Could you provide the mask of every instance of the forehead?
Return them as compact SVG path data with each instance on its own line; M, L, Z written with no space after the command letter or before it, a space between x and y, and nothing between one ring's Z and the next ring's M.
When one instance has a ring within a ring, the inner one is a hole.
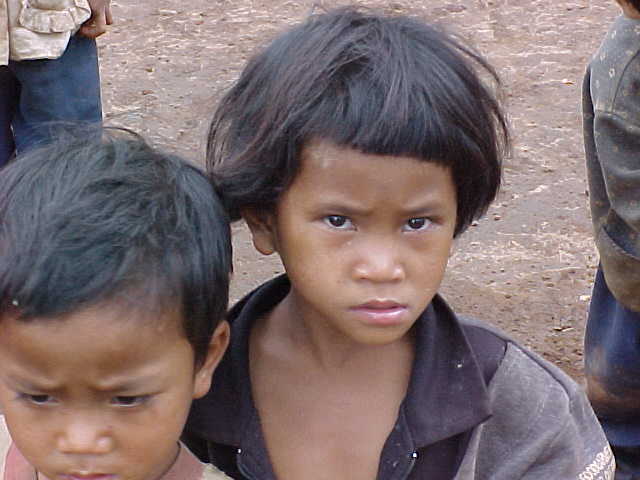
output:
M329 141L313 140L302 149L300 170L289 189L284 195L295 195L301 199L327 199L332 196L342 196L356 198L364 202L382 200L403 204L420 203L438 199L455 207L456 199L456 190L450 169L432 162L406 156L367 154L352 148L340 146Z
M15 316L5 315L0 321L0 361L17 372L33 373L53 380L67 378L70 373L80 376L85 373L93 379L137 369L142 369L181 352L191 355L191 347L183 332L181 315L177 308L153 313L135 309L127 309L115 304L101 304L54 318L34 318L24 321Z

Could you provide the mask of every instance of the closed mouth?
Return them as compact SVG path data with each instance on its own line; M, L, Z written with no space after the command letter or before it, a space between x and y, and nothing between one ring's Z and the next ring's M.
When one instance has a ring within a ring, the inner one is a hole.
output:
M360 320L366 324L374 326L385 327L401 324L407 321L407 316L408 306L392 300L374 300L363 303L350 309Z
M75 473L65 474L61 476L61 480L113 480L116 476L112 474L97 473L81 472L77 472Z
M359 310L384 311L390 311L398 309L405 309L406 306L395 301L389 300L372 300L357 306L353 308Z

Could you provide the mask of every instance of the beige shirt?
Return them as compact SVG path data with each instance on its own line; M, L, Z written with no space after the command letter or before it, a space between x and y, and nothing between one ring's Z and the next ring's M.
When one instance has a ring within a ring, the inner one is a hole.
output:
M9 448L11 444L11 439L7 428L4 420L4 416L0 414L0 479L4 479L4 471L5 461Z
M69 39L92 14L87 0L0 0L0 65L7 65L9 60L54 59L60 57L67 47Z

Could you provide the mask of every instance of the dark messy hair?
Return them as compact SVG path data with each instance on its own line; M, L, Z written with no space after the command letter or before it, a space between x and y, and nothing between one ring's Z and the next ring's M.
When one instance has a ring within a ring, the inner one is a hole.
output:
M193 347L197 365L204 360L212 334L227 309L231 255L229 221L209 179L197 168L178 158L150 147L138 135L122 130L81 130L64 132L67 138L28 152L0 171L0 317L14 310L24 322L37 317L58 317L103 302L114 302L128 307L156 312L160 309L178 308L182 316L185 335Z
M509 133L500 104L492 89L479 78L480 73L499 86L497 74L483 58L446 33L417 19L401 16L388 16L361 8L347 7L311 16L303 23L282 34L249 61L237 82L221 101L211 124L208 140L207 167L219 187L232 220L238 220L242 208L272 211L281 195L293 181L300 167L302 150L312 139L322 139L366 153L414 157L450 168L457 190L457 235L486 210L498 191L501 175L501 161L509 143Z

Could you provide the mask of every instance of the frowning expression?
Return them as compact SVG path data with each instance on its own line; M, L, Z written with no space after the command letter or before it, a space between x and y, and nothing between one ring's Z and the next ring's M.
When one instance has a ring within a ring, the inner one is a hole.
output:
M212 350L201 368L195 368L193 348L183 333L180 314L171 310L158 313L155 319L150 313L131 312L108 304L92 307L57 318L35 318L25 322L9 315L0 319L0 405L15 444L28 461L39 471L39 477L54 480L156 480L171 466L178 453L178 442L192 399L206 394L218 351Z
M273 213L260 215L255 212L245 212L257 249L266 254L278 251L292 284L292 288L287 300L303 321L322 325L356 342L375 344L391 342L403 336L430 302L440 286L452 245L457 213L456 191L449 168L414 158L366 154L325 141L314 141L303 149L301 169L291 185L281 196Z

